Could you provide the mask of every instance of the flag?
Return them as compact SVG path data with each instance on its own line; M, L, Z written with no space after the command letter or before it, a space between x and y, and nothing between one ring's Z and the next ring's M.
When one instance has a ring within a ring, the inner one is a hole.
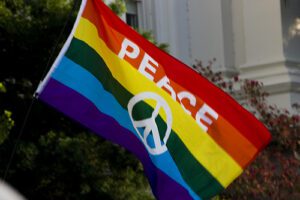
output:
M143 165L145 173L148 179L155 197L162 200L177 199L183 200L192 199L206 199L214 196L220 192L242 173L245 168L270 141L270 135L266 128L251 114L243 108L229 96L204 78L182 63L159 49L143 38L121 20L100 0L83 0L79 13L72 31L59 55L42 83L37 90L38 98L55 108L99 135L123 146L137 156Z

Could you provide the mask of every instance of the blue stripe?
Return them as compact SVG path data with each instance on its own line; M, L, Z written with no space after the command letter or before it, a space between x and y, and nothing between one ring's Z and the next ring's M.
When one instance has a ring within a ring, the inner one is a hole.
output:
M128 111L121 107L112 94L105 90L100 82L91 74L89 72L66 57L63 57L59 65L55 70L51 77L65 85L70 88L76 91L88 99L103 113L114 118L122 126L134 134L140 141L140 138L137 134L133 126L129 116ZM193 198L198 200L200 199L193 191L185 182L182 177L169 152L167 150L164 154L156 155L149 154L151 159L155 166L169 176L187 190Z

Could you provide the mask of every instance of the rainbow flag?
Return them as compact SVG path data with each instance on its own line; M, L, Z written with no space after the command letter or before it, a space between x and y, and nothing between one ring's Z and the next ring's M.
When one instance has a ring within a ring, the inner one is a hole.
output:
M169 200L178 199L182 200L193 199L206 199L216 195L229 185L270 141L270 135L266 128L251 114L244 109L228 95L186 66L144 39L122 21L100 0L83 0L80 10L73 29L69 37L47 76L37 90L38 98L45 102L99 135L123 146L137 156L143 164L145 173L149 180L153 193L157 199Z

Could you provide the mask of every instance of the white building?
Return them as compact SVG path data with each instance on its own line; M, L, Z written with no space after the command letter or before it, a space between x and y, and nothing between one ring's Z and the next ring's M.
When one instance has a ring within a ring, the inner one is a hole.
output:
M263 82L267 91L271 94L270 100L280 106L287 107L297 102L300 103L300 0L125 0L127 4L127 21L132 25L137 26L141 29L152 31L157 41L161 43L168 43L170 46L170 53L188 65L194 64L196 59L206 62L216 57L215 69L224 71L227 75L239 73L241 77L258 80Z

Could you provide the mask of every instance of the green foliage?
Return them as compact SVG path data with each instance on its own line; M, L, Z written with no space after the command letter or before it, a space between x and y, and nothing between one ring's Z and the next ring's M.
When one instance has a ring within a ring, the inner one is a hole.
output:
M12 112L8 110L4 110L3 113L0 114L0 145L6 140L9 134L11 129L13 128L14 124L14 120L12 118ZM7 92L6 88L2 82L0 82L0 93L4 93Z
M3 83L0 82L0 93L5 93L6 92L6 88Z
M27 199L38 200L98 199L153 199L147 180L144 176L142 166L136 158L119 146L104 141L66 118L61 114L38 102L34 106L21 138L15 155L8 172L6 180L19 190ZM0 173L2 178L26 112L39 81L48 65L52 63L71 29L76 16L76 11L69 16L72 9L78 10L79 5L74 4L75 0L0 0L0 57L1 61L0 76L0 111L8 110L0 113ZM62 38L59 38L60 33L65 24L67 19L69 19ZM58 44L53 57L50 55L55 44Z
M152 32L150 31L143 31L139 29L136 31L143 37L155 45L162 50L166 52L169 52L169 44L165 43L158 43L155 39Z
M40 79L40 74L36 73L41 69L40 63L44 63L44 68L48 58L54 42L55 42L62 27L67 17L71 10L73 3L69 0L36 0L32 1L18 0L2 0L0 3L0 48L1 52L0 57L3 64L4 71L0 74L0 78L14 77L17 83L20 78L25 77L31 81ZM71 29L71 24L69 24L67 29ZM32 67L35 73L32 73ZM75 15L71 17L74 19Z
M91 133L79 133L74 136L69 136L64 132L57 132L51 131L45 135L41 135L37 142L22 142L18 149L17 153L18 163L16 167L18 176L34 177L34 181L20 180L18 182L20 188L26 184L27 187L35 189L33 191L24 189L23 194L32 199L70 199L74 200L89 199L105 199L109 200L142 199L153 199L153 198L143 174L143 170L139 162L130 154L122 148L107 142L103 141ZM11 177L12 175L16 172L11 172Z
M300 115L291 113L285 109L281 109L274 105L270 105L267 100L268 95L264 90L263 84L257 81L251 80L242 80L237 76L226 80L220 72L213 72L211 67L214 61L210 62L208 66L204 66L198 61L194 67L194 69L216 85L228 93L241 102L241 104L263 122L272 134L272 140L265 150L262 151L255 160L245 171L223 194L217 198L222 199L284 199L288 198L293 199L300 199L300 175L299 171L300 165ZM296 114L300 105L294 105Z
M6 109L2 115L0 115L0 145L6 140L9 134L11 129L13 128L14 124L14 120L11 118L12 114L10 111L7 110Z
M114 2L110 3L109 6L114 13L119 16L120 16L126 12L126 6L124 0L114 0Z

